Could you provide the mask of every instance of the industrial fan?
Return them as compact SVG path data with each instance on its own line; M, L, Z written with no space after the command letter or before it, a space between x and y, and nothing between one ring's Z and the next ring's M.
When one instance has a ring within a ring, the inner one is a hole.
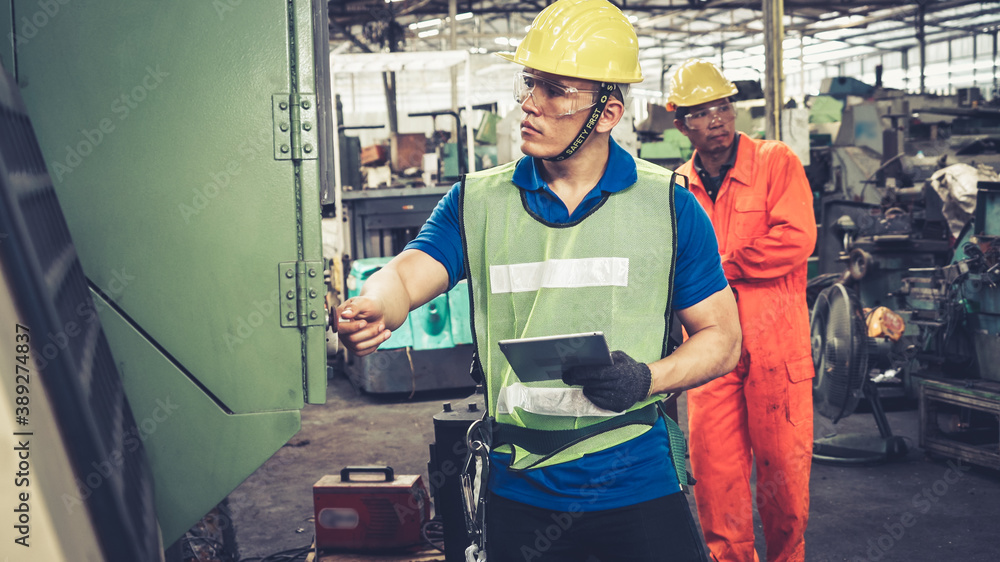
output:
M816 371L813 391L815 411L835 423L852 414L862 399L868 400L879 431L879 436L864 434L846 434L820 438L814 441L813 459L821 461L855 464L889 461L905 456L907 448L901 437L893 436L880 401L876 384L868 375L868 357L869 341L866 324L853 293L841 283L837 283L819 293L812 310L810 324L813 361Z

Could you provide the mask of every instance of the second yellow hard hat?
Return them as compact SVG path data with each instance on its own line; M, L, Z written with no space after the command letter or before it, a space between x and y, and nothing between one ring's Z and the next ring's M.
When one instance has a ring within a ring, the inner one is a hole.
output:
M667 107L668 111L674 111L678 107L690 107L711 101L732 96L738 93L737 87L725 77L717 66L710 62L698 59L689 59L678 67L671 78Z

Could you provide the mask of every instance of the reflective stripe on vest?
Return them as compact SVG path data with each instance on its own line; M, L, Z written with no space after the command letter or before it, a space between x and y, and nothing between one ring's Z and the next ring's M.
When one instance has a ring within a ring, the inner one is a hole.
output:
M628 272L628 259L618 258L597 258L567 259L551 259L541 262L505 265L490 265L490 270L491 293L502 293L536 291L542 288L562 288L612 286L627 286Z
M522 382L512 370L496 343L504 339L602 331L611 350L622 350L638 361L651 363L665 356L675 256L675 230L672 173L637 159L638 181L627 189L609 195L582 219L570 224L548 224L528 210L523 194L511 181L516 162L468 175L463 182L460 209L473 312L473 333L486 381L488 411L500 423L542 430L578 429L613 418L617 413L599 409L586 398L579 387L569 387L560 381ZM552 455L536 455L515 446L514 470L570 461L624 442L647 431L650 425L630 425L589 437ZM662 398L657 396L635 405L635 410Z

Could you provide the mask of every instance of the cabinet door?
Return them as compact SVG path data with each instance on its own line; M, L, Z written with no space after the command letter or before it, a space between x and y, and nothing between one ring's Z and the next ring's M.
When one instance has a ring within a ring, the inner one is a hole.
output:
M328 108L327 61L326 3L321 0L176 2L141 0L59 1L14 0L10 7L13 51L0 53L14 75L23 96L118 368L154 471L158 516L168 545L280 448L299 428L299 411L305 404L325 401L326 359L323 264L320 237L320 191L326 175L325 162Z

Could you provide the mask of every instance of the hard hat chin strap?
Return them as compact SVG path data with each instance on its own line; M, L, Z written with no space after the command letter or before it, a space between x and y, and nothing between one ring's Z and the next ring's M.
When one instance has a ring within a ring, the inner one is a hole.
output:
M571 143L557 156L545 159L545 160L558 162L566 159L573 155L590 135L593 131L603 112L616 86L614 83L601 83L599 89L599 96L597 104L593 108L589 117L585 122L579 133Z

